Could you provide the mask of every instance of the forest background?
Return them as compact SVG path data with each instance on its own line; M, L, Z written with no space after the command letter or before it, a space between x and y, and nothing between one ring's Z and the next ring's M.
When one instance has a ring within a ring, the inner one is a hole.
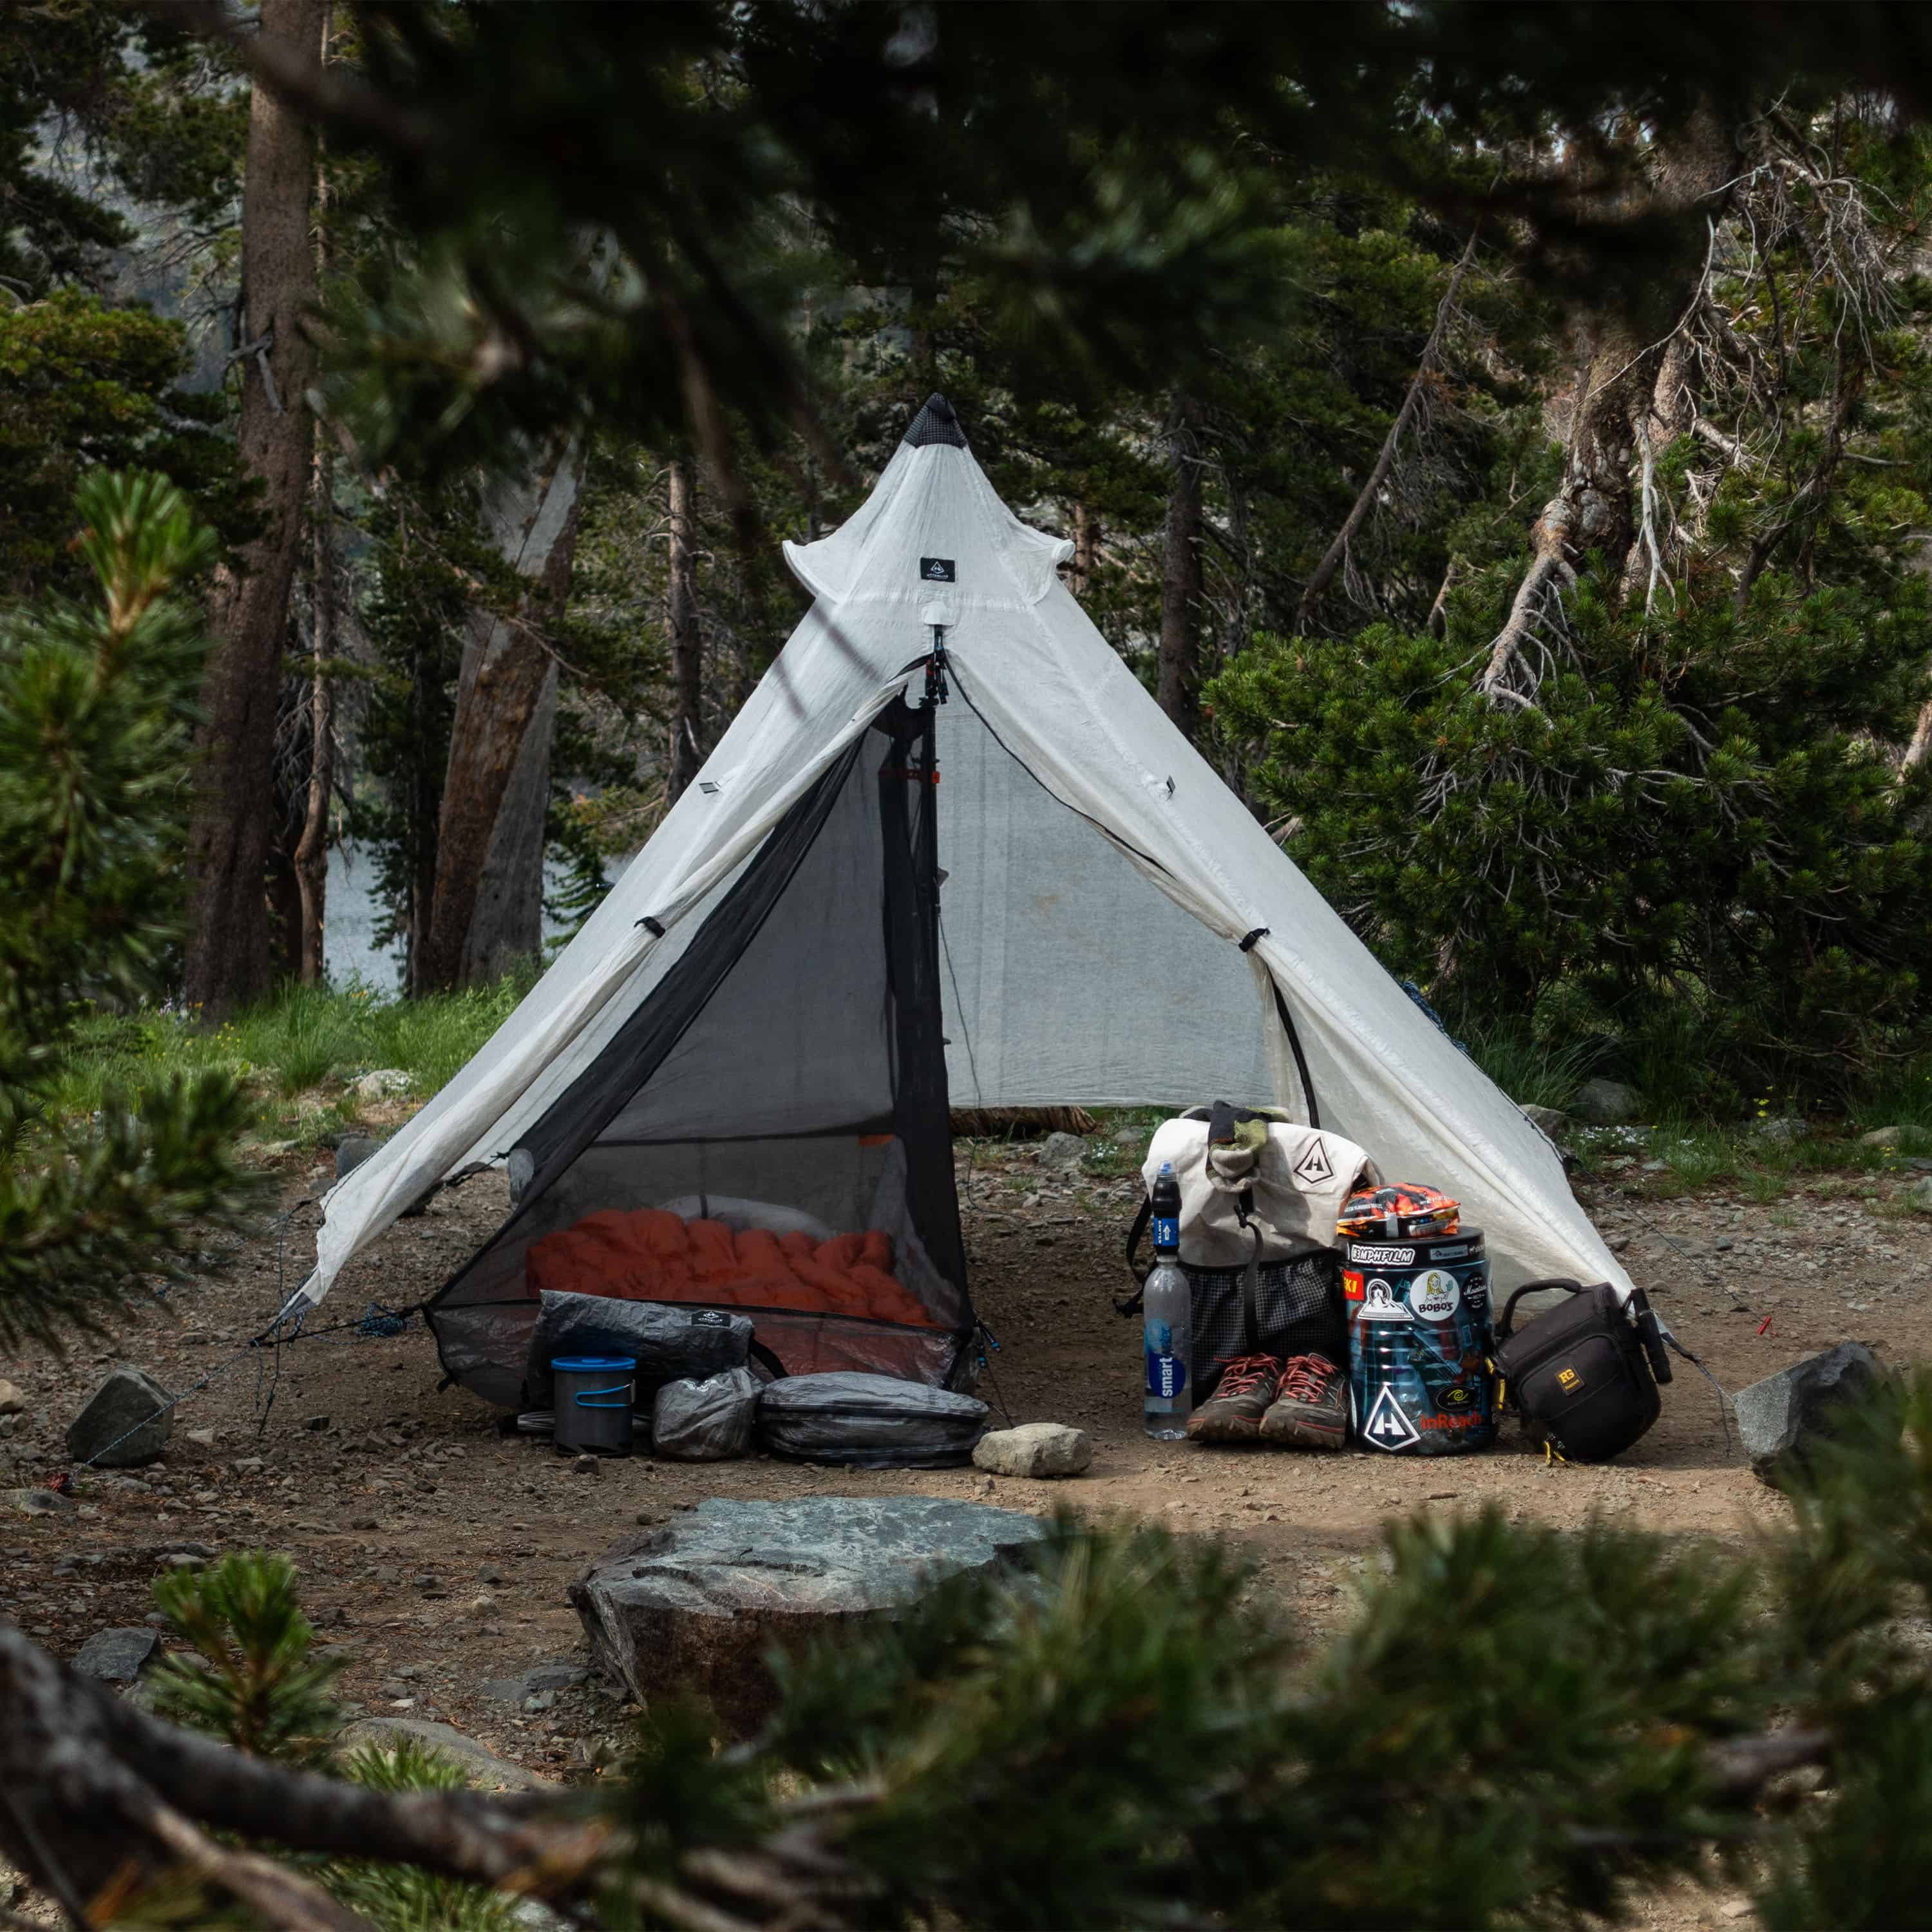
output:
M1293 31L1208 10L1047 10L1033 26L1050 59L1014 77L1001 9L843 8L814 28L788 9L451 10L274 1L256 36L214 6L47 3L5 17L0 297L0 592L18 600L74 587L72 488L89 467L136 464L170 477L218 533L196 796L178 854L184 938L161 990L204 1019L322 979L329 847L356 842L413 994L496 980L583 915L695 772L802 609L776 544L832 528L860 500L927 392L950 395L1001 494L1076 546L1068 578L1098 626L1360 934L1526 1098L1554 1099L1592 1070L1633 1078L1662 1112L1732 1116L1772 1096L1808 1106L1916 1086L1932 1024L1928 748L1928 144L1896 66L1883 92L1838 47L1806 66L1804 34L1721 76L1640 44L1586 84L1510 9L1444 8L1391 37L1378 9L1321 10ZM306 98L250 86L271 37L310 68ZM1496 44L1542 94L1502 84Z
M339 1071L340 997L320 986L330 842L369 841L408 962L408 996L358 1024L447 1078L540 948L547 851L567 922L686 785L799 613L774 554L849 512L929 389L950 394L1001 493L1073 542L1072 584L1102 631L1366 940L1496 1066L1622 1072L1684 1114L1915 1091L1932 1120L1927 592L1929 16L1891 6L1173 5L417 4L415 0L28 0L0 12L0 1342L62 1344L246 1224L260 1185L234 1151L255 1110L233 1043L276 1027L290 1088ZM93 1689L0 1622L0 1847L74 1923L500 1925L527 1891L613 1925L1552 1924L1615 1917L1665 1876L1738 1873L1768 1925L1898 1925L1924 1916L1932 1736L1932 1386L1917 1379L1875 1401L1863 1438L1820 1452L1781 1532L1744 1552L1513 1526L1495 1510L1396 1527L1350 1628L1303 1652L1212 1540L1064 1528L1031 1576L940 1593L928 1612L797 1660L766 1732L721 1751L704 1713L654 1707L619 1777L523 1803L462 1791L430 1761L339 1758L328 1683L285 1562L245 1554L163 1582L157 1610L202 1660L170 1666L164 1721Z

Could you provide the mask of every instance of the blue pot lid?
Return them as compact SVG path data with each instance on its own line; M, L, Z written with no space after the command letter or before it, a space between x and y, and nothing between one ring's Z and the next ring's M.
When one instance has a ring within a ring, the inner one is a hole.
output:
M584 1356L555 1358L550 1364L553 1372L604 1373L634 1372L637 1365L634 1358L617 1356Z

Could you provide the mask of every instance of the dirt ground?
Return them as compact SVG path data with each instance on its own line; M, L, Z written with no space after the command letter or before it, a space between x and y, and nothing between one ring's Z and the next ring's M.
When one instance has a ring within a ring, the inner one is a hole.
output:
M349 1660L341 1694L364 1713L442 1720L544 1777L580 1775L623 1722L617 1698L595 1684L563 1691L551 1708L532 1712L485 1688L542 1662L585 1657L564 1586L599 1551L707 1496L772 1497L883 1492L997 1498L1007 1507L1126 1513L1239 1540L1259 1564L1261 1580L1318 1631L1346 1613L1352 1583L1375 1562L1379 1523L1393 1513L1460 1510L1494 1499L1516 1518L1568 1526L1596 1511L1660 1532L1739 1539L1783 1508L1727 1444L1712 1389L1682 1365L1652 1434L1612 1466L1548 1466L1510 1431L1493 1452L1417 1460L1160 1445L1141 1432L1137 1330L1110 1306L1124 1281L1119 1246L1138 1182L1046 1169L1031 1146L977 1144L960 1162L974 1297L1000 1345L980 1391L1016 1420L1053 1420L1087 1429L1096 1448L1091 1474L1072 1484L999 1480L974 1470L862 1473L754 1460L704 1466L615 1460L586 1476L543 1442L500 1434L495 1412L442 1379L432 1344L419 1324L393 1340L326 1336L270 1355L243 1348L308 1268L326 1166L290 1174L286 1232L255 1241L228 1267L124 1321L116 1347L12 1365L28 1409L0 1438L0 1485L43 1485L65 1466L61 1431L111 1363L140 1365L184 1399L166 1460L136 1472L81 1474L73 1512L0 1516L0 1610L66 1657L99 1628L152 1621L150 1586L170 1556L262 1546L286 1551L299 1565L308 1610ZM1579 1196L1685 1345L1733 1390L1799 1358L1855 1337L1900 1364L1932 1354L1932 1312L1924 1297L1932 1222L1903 1214L1874 1183L1826 1180L1768 1206L1707 1193L1658 1204L1580 1181ZM344 1276L322 1318L421 1300L494 1229L503 1209L500 1182L487 1176L443 1195L423 1216L401 1222ZM1738 1923L1737 1901L1688 1892L1646 1905L1639 1922L1671 1929Z

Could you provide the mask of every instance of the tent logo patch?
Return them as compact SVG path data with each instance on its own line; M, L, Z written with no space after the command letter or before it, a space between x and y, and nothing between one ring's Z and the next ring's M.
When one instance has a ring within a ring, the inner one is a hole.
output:
M956 563L953 559L922 556L920 560L920 575L922 580L951 584L956 581Z
M693 1312L690 1320L690 1325L706 1327L724 1327L728 1325L730 1317L722 1310L704 1310Z
M1361 1432L1364 1440L1374 1446L1390 1451L1398 1450L1420 1441L1420 1435L1398 1402L1393 1384L1384 1384L1378 1393Z
M1334 1179L1334 1171L1320 1139L1314 1140L1292 1169L1294 1176L1305 1186L1316 1187L1330 1183Z

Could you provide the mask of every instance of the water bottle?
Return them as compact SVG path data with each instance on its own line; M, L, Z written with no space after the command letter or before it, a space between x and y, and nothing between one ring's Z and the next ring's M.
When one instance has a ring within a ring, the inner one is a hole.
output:
M1184 1439L1193 1401L1191 1372L1191 1289L1178 1261L1180 1192L1171 1163L1163 1163L1152 1190L1150 1205L1156 1263L1142 1286L1145 1378L1143 1424L1149 1437L1163 1441Z

